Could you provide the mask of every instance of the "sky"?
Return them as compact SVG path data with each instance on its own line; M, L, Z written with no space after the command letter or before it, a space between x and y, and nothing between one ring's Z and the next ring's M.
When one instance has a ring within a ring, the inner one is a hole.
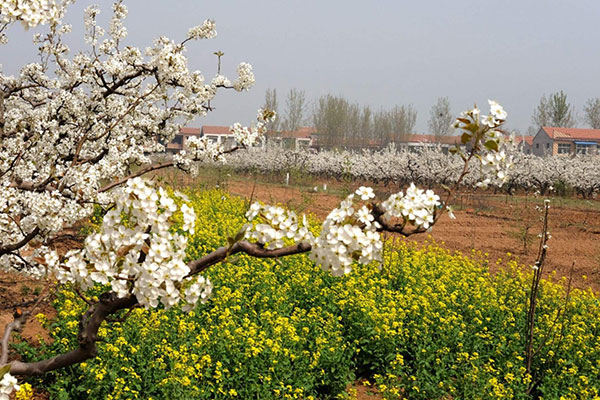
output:
M410 104L418 111L415 132L426 133L430 109L439 97L448 96L455 115L477 103L485 114L488 98L500 102L508 112L507 126L525 133L531 124L531 116L542 95L564 90L577 112L580 127L584 127L583 108L587 100L600 95L600 0L561 0L447 1L362 0L212 0L133 0L124 2L130 11L126 21L129 43L144 48L161 34L178 41L183 39L189 29L208 18L216 20L218 36L214 39L191 43L187 53L190 69L200 69L209 80L216 72L215 50L224 51L223 72L234 80L237 63L249 62L253 67L257 82L249 92L222 91L212 104L217 108L206 117L194 121L190 126L248 124L255 118L257 109L264 104L265 91L269 88L277 90L281 113L284 108L286 93L292 88L305 90L309 111L320 96L330 94L343 96L351 102L370 106L375 110ZM10 43L0 48L0 63L5 73L15 73L23 63L37 61L35 49L31 43L31 34L14 25L9 33ZM67 20L75 26L67 41L74 50L85 49L82 32L83 10L92 2L79 0L68 11ZM105 20L109 19L111 2L99 1Z

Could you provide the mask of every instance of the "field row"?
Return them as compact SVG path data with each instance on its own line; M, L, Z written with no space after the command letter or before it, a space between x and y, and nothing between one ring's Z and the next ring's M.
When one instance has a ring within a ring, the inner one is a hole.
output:
M256 149L237 152L228 157L227 164L234 171L243 173L256 172L267 174L289 174L295 176L308 174L312 176L345 180L406 184L413 182L427 186L454 183L461 173L464 164L460 157L443 153L437 149L426 149L420 152L410 152L389 147L383 151L355 153L343 151L324 151L316 153L304 151L293 151L274 148L263 150ZM562 194L574 193L587 198L595 196L600 189L600 156L590 156L565 157L559 156L542 158L535 156L518 153L514 155L513 165L508 174L503 189L511 193L517 190L545 194L552 191ZM481 177L479 161L475 160L471 164L470 171L462 182L467 186L475 186Z

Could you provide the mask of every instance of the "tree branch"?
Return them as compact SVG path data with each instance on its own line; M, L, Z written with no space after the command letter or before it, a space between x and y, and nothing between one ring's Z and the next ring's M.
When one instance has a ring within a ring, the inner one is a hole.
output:
M9 323L5 329L4 334L0 343L1 347L0 361L0 365L6 364L8 357L8 344L11 335L13 331L19 332L21 331L28 318L44 299L49 296L44 295L40 295L35 301L31 309L25 312L20 312L18 307L15 310L15 317L13 322Z
M23 313L15 318L13 322L9 323L6 327L1 343L2 349L0 357L0 364L5 365L8 359L8 355L9 341L12 333L21 331L25 322L27 318L27 314Z
M162 164L154 164L141 169L138 171L130 175L118 180L111 183L98 190L98 193L102 193L112 189L115 187L125 183L130 179L143 175L149 172L166 168L174 166L174 161L170 161Z
M380 230L399 234L405 237L412 236L410 235L426 232L426 230L420 227L416 227L411 231L405 231L404 229L406 225L404 224L393 224L387 221L383 217L385 211L380 204L373 204L372 214L374 218L374 221L378 222L381 226Z
M96 356L97 354L98 329L108 316L120 310L133 307L138 303L135 295L130 295L124 298L118 298L114 292L109 292L102 295L99 302L89 308L82 318L78 335L79 347L73 350L42 361L29 363L18 361L14 361L10 362L10 373L14 375L24 375L28 376L41 375L50 371L70 366L79 363ZM7 327L3 340L14 330ZM3 365L7 361L3 359ZM3 346L4 353L6 346Z
M27 235L20 241L16 243L2 247L0 247L0 256L11 252L15 250L17 250L21 248L31 241L40 231L39 227L37 227Z
M294 245L278 249L269 250L258 244L245 241L235 242L232 246L224 246L196 260L189 262L188 265L191 271L188 276L195 275L224 260L229 256L241 252L259 258L273 258L308 252L311 250L311 245L305 242L300 242Z

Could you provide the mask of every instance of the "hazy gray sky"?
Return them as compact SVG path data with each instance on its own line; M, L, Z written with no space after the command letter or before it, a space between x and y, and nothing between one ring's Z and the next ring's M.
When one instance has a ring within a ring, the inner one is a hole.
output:
M256 85L247 93L223 92L214 104L218 108L206 118L195 120L194 126L209 124L229 125L237 121L247 125L255 116L256 109L263 105L266 88L277 88L281 112L286 92L291 88L304 89L309 103L327 93L342 95L352 102L371 105L375 109L411 103L418 112L416 131L426 132L430 108L439 96L449 96L455 114L477 103L486 113L488 97L498 101L509 111L507 126L525 131L531 122L531 114L543 94L564 90L577 111L582 126L583 106L588 98L600 96L600 0L588 0L431 1L277 0L232 1L224 0L133 0L125 3L129 9L127 23L130 43L143 47L160 35L182 40L189 28L208 18L216 20L218 35L216 39L192 43L187 52L191 69L200 69L208 79L216 71L216 58L212 53L218 49L224 52L224 72L234 79L236 65L242 61L252 63L256 77ZM13 72L26 61L36 61L29 33L18 27L12 27L9 45L0 47L0 60L6 72ZM82 11L91 2L80 0L69 10L68 19L75 26L70 38L76 49L83 46L81 31ZM109 17L111 1L100 1L104 17Z

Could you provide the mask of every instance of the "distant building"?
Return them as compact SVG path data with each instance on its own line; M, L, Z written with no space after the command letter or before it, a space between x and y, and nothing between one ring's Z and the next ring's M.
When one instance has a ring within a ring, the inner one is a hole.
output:
M539 156L546 156L566 154L598 154L598 149L600 145L600 129L584 129L572 128L550 127L541 127L533 139L532 144L532 153Z
M421 134L408 134L403 136L403 140L396 145L398 145L412 151L417 151L429 148L440 147L443 153L448 153L449 149L457 145L461 146L460 136L441 136Z
M185 148L185 142L188 137L193 136L201 136L201 130L198 128L191 128L185 127L181 128L180 132L176 134L174 138L171 142L167 144L166 149L167 153L177 153Z
M268 146L275 145L288 149L298 150L311 148L315 141L315 137L316 129L312 127L301 127L293 131L270 132L266 134L267 144Z
M523 153L526 154L533 154L532 148L533 146L533 136L515 136L515 141L517 145L517 149Z
M186 148L185 144L188 137L193 136L205 137L213 142L222 144L226 150L235 146L236 142L234 136L230 131L230 127L226 126L203 126L200 128L194 128L186 127L181 129L179 133L175 135L174 139L167 145L166 151L172 153L178 152ZM311 127L301 127L294 131L269 132L265 135L269 145L276 145L288 149L298 150L311 148L313 144L315 129Z
M205 137L212 141L223 145L226 150L230 149L236 146L236 141L233 134L231 132L229 126L202 126L200 136Z
M176 153L182 150L186 149L186 141L188 137L195 136L200 137L205 136L210 140L217 143L221 143L225 149L229 149L235 146L236 143L233 134L230 132L229 127L223 126L204 126L201 128L195 128L187 127L181 128L180 132L176 134L173 140L167 144L166 151L170 153Z
M389 140L357 138L346 138L334 147L338 148L353 151L369 150L373 151L377 151L393 144L399 149L406 149L410 151L419 151L428 148L440 148L442 152L447 153L449 149L457 145L463 146L460 141L460 136L440 136L421 134L404 134L399 139L390 141ZM319 150L328 148L329 147L319 145L318 134L315 134L312 147Z

